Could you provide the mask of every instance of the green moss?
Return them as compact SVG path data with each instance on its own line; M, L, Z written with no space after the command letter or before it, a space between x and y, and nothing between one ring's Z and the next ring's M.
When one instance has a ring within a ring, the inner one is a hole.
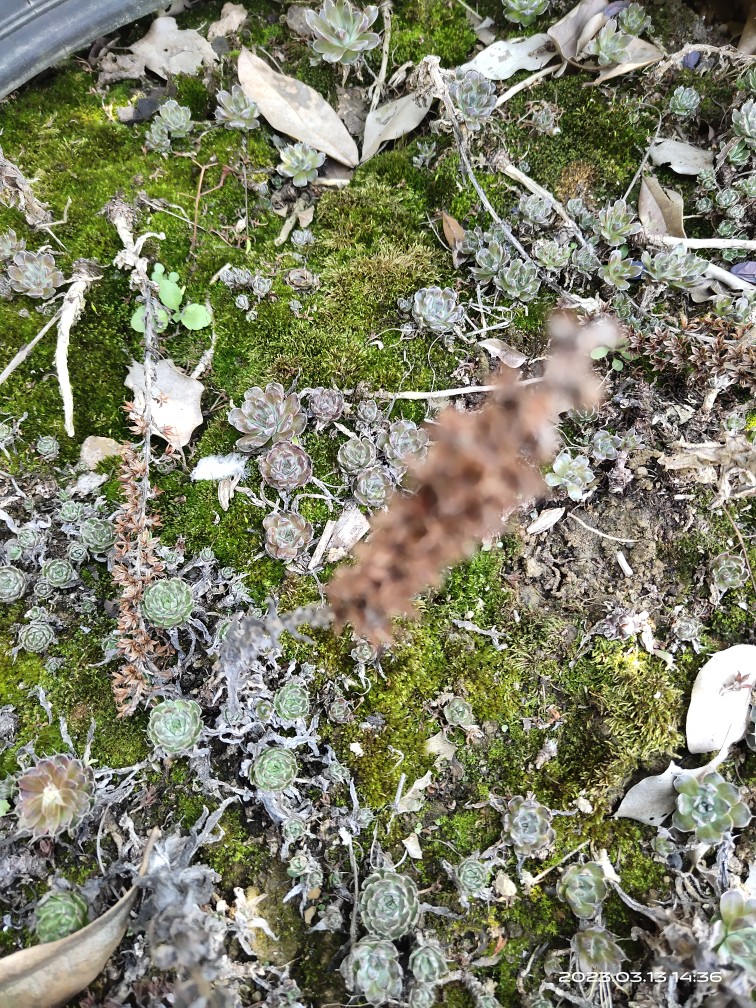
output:
M408 61L417 63L426 55L436 55L440 57L443 66L453 67L465 61L476 42L476 38L461 6L442 0L421 0L413 3L407 0L396 5L394 15L396 19L392 33L392 59L397 66Z

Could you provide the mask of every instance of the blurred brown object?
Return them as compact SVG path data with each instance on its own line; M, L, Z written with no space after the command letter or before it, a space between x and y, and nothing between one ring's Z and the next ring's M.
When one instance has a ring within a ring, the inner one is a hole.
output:
M592 405L598 398L598 382L590 370L588 354L599 338L604 344L618 328L614 319L594 320L584 326L573 311L557 311L550 320L550 358L541 382L524 384L508 369L501 375L499 387L485 407L478 412L461 412L450 408L441 413L432 431L434 442L425 460L413 466L414 492L408 496L396 495L373 523L370 539L355 549L356 564L340 569L327 590L338 627L350 622L356 634L377 643L391 642L390 617L412 612L411 598L427 586L439 585L446 568L472 554L481 540L499 528L503 513L511 512L525 500L547 493L538 466L554 452L556 419L565 410Z

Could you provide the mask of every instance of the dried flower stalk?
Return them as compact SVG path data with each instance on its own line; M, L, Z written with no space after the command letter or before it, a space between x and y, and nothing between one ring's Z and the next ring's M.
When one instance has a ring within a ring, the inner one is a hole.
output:
M119 479L126 500L116 520L115 562L112 573L114 581L120 588L118 627L116 633L119 649L127 661L113 677L113 688L120 717L132 713L148 694L155 679L163 681L166 677L157 664L174 653L170 646L155 639L144 620L140 603L145 587L165 570L156 553L153 530L159 526L159 517L148 512L149 502L156 496L150 485L152 414L152 386L155 374L155 361L158 349L155 323L157 306L156 287L147 274L148 260L141 255L142 246L150 234L146 233L134 240L135 211L121 200L114 199L102 210L118 233L124 247L114 260L114 265L130 272L130 285L141 294L145 307L144 357L145 405L139 414L131 403L125 404L132 430L141 440L141 454L129 447L123 451Z
M375 519L370 540L355 549L356 565L339 571L327 590L338 626L349 622L357 634L378 643L391 641L390 617L412 611L411 598L426 586L438 585L446 568L471 554L480 541L499 527L502 515L512 512L522 501L548 492L537 467L555 451L555 419L565 410L597 401L597 382L589 369L586 346L596 345L595 324L581 327L574 312L561 312L552 317L552 354L542 382L525 386L506 370L492 399L480 412L461 413L453 409L444 410L433 429L434 443L425 461L414 466L415 492L410 496L394 495L387 510Z

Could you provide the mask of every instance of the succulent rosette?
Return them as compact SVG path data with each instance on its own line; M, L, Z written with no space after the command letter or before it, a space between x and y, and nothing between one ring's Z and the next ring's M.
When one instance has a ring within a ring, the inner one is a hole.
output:
M263 525L266 534L265 541L265 549L268 554L275 559L286 561L294 560L308 547L313 537L313 530L311 524L299 514L294 512L277 511L267 515L263 520Z
M244 435L235 443L238 449L245 452L254 452L283 441L288 441L302 433L306 424L306 417L301 407L299 397L294 393L286 394L283 386L278 383L270 383L264 389L256 386L246 391L242 405L231 410L228 415L228 421Z
M255 761L252 768L251 777L256 786L265 791L278 792L285 790L293 784L298 774L298 766L296 758L290 750L280 747L271 746L263 751Z
M559 898L567 903L578 917L587 918L594 916L606 896L608 891L603 870L598 862L585 862L587 863L570 865L564 872L557 886L557 894Z
M395 940L409 933L416 925L420 915L420 905L417 887L411 878L389 869L378 869L365 880L359 902L359 910L363 925L373 935L383 938Z
M170 629L181 625L190 617L193 607L193 599L191 587L186 581L180 578L164 578L149 584L143 593L141 602L142 612L147 622L156 627Z
M302 487L310 481L313 471L312 460L305 450L298 446L287 442L278 442L266 454L259 459L258 463L261 474L266 483L283 493L289 493Z
M15 602L23 596L27 586L27 578L25 573L21 570L12 565L0 566L0 603L9 604Z
M484 889L489 883L491 868L484 862L474 856L470 856L461 862L456 868L455 873L460 886L465 892L473 895Z
M339 390L321 387L311 389L306 400L310 412L315 419L321 423L331 422L338 419L344 411L344 396Z
M353 487L353 494L356 500L364 506L373 509L381 508L386 504L393 489L393 482L387 468L377 465L364 470L357 474Z
M150 715L147 733L152 745L170 754L178 754L191 749L199 739L203 728L200 705L195 700L179 698L162 701L153 708Z
M340 467L348 473L356 473L370 467L375 463L377 455L375 445L368 437L353 437L342 444L339 448L337 455L337 460Z
M292 680L279 688L274 695L273 702L274 709L279 718L284 721L294 721L308 716L311 706L309 693L300 680Z
M542 856L552 847L555 840L555 831L551 828L552 812L533 798L526 798L522 796L516 796L508 802L508 810L503 817L504 835L519 856L538 857Z
M94 788L91 770L78 759L62 754L42 759L17 775L18 790L15 807L20 830L31 834L34 839L45 836L55 837L66 831L73 832L89 812L92 805Z
M113 545L115 541L115 530L112 522L98 518L88 518L82 522L79 531L81 540L85 546L95 554L101 554L107 552Z
M432 984L441 980L448 972L448 964L440 945L437 941L425 940L415 948L409 957L409 968L418 982L425 984Z
M42 896L35 909L34 931L40 943L56 941L84 927L88 922L88 906L83 897L74 891L64 890L53 890Z
M403 974L398 951L391 941L379 940L369 937L355 944L341 966L340 970L349 991L364 998L369 1004L377 1006L382 1005L389 1001L399 1001L401 997Z

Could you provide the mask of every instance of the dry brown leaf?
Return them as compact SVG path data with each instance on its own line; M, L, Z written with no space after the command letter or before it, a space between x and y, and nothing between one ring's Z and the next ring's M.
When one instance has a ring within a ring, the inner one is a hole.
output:
M561 19L549 28L547 33L556 45L559 52L565 60L574 60L578 52L578 43L589 21L602 12L606 6L605 0L583 0L571 10Z
M685 238L683 215L684 202L681 194L674 190L662 187L654 176L648 175L643 177L638 202L638 216L647 233L654 235L668 235L672 237Z
M609 20L603 12L593 15L584 26L576 43L576 58L581 59L584 53L585 48L599 31L606 25Z
M591 82L591 86L595 86L614 78L657 62L663 58L664 53L654 45L634 36L628 46L628 56L626 60L615 66L609 67L601 72L595 80Z
M431 106L434 97L429 93L413 92L396 100L380 106L368 114L363 137L362 162L366 161L376 153L384 142L396 139L412 131L423 121Z
M242 49L238 62L239 81L246 95L257 104L262 115L273 128L326 154L347 167L355 167L359 159L356 144L335 111L317 91L302 82L273 70L261 59L246 49Z
M85 927L57 941L36 945L12 954L0 960L0 1008L60 1008L94 981L122 940L138 890L133 886L114 906ZM154 831L145 849L139 874L144 875L153 844L160 832Z
M446 211L442 211L442 226L444 235L449 246L452 249L461 244L465 237L465 230L453 216L449 215Z

